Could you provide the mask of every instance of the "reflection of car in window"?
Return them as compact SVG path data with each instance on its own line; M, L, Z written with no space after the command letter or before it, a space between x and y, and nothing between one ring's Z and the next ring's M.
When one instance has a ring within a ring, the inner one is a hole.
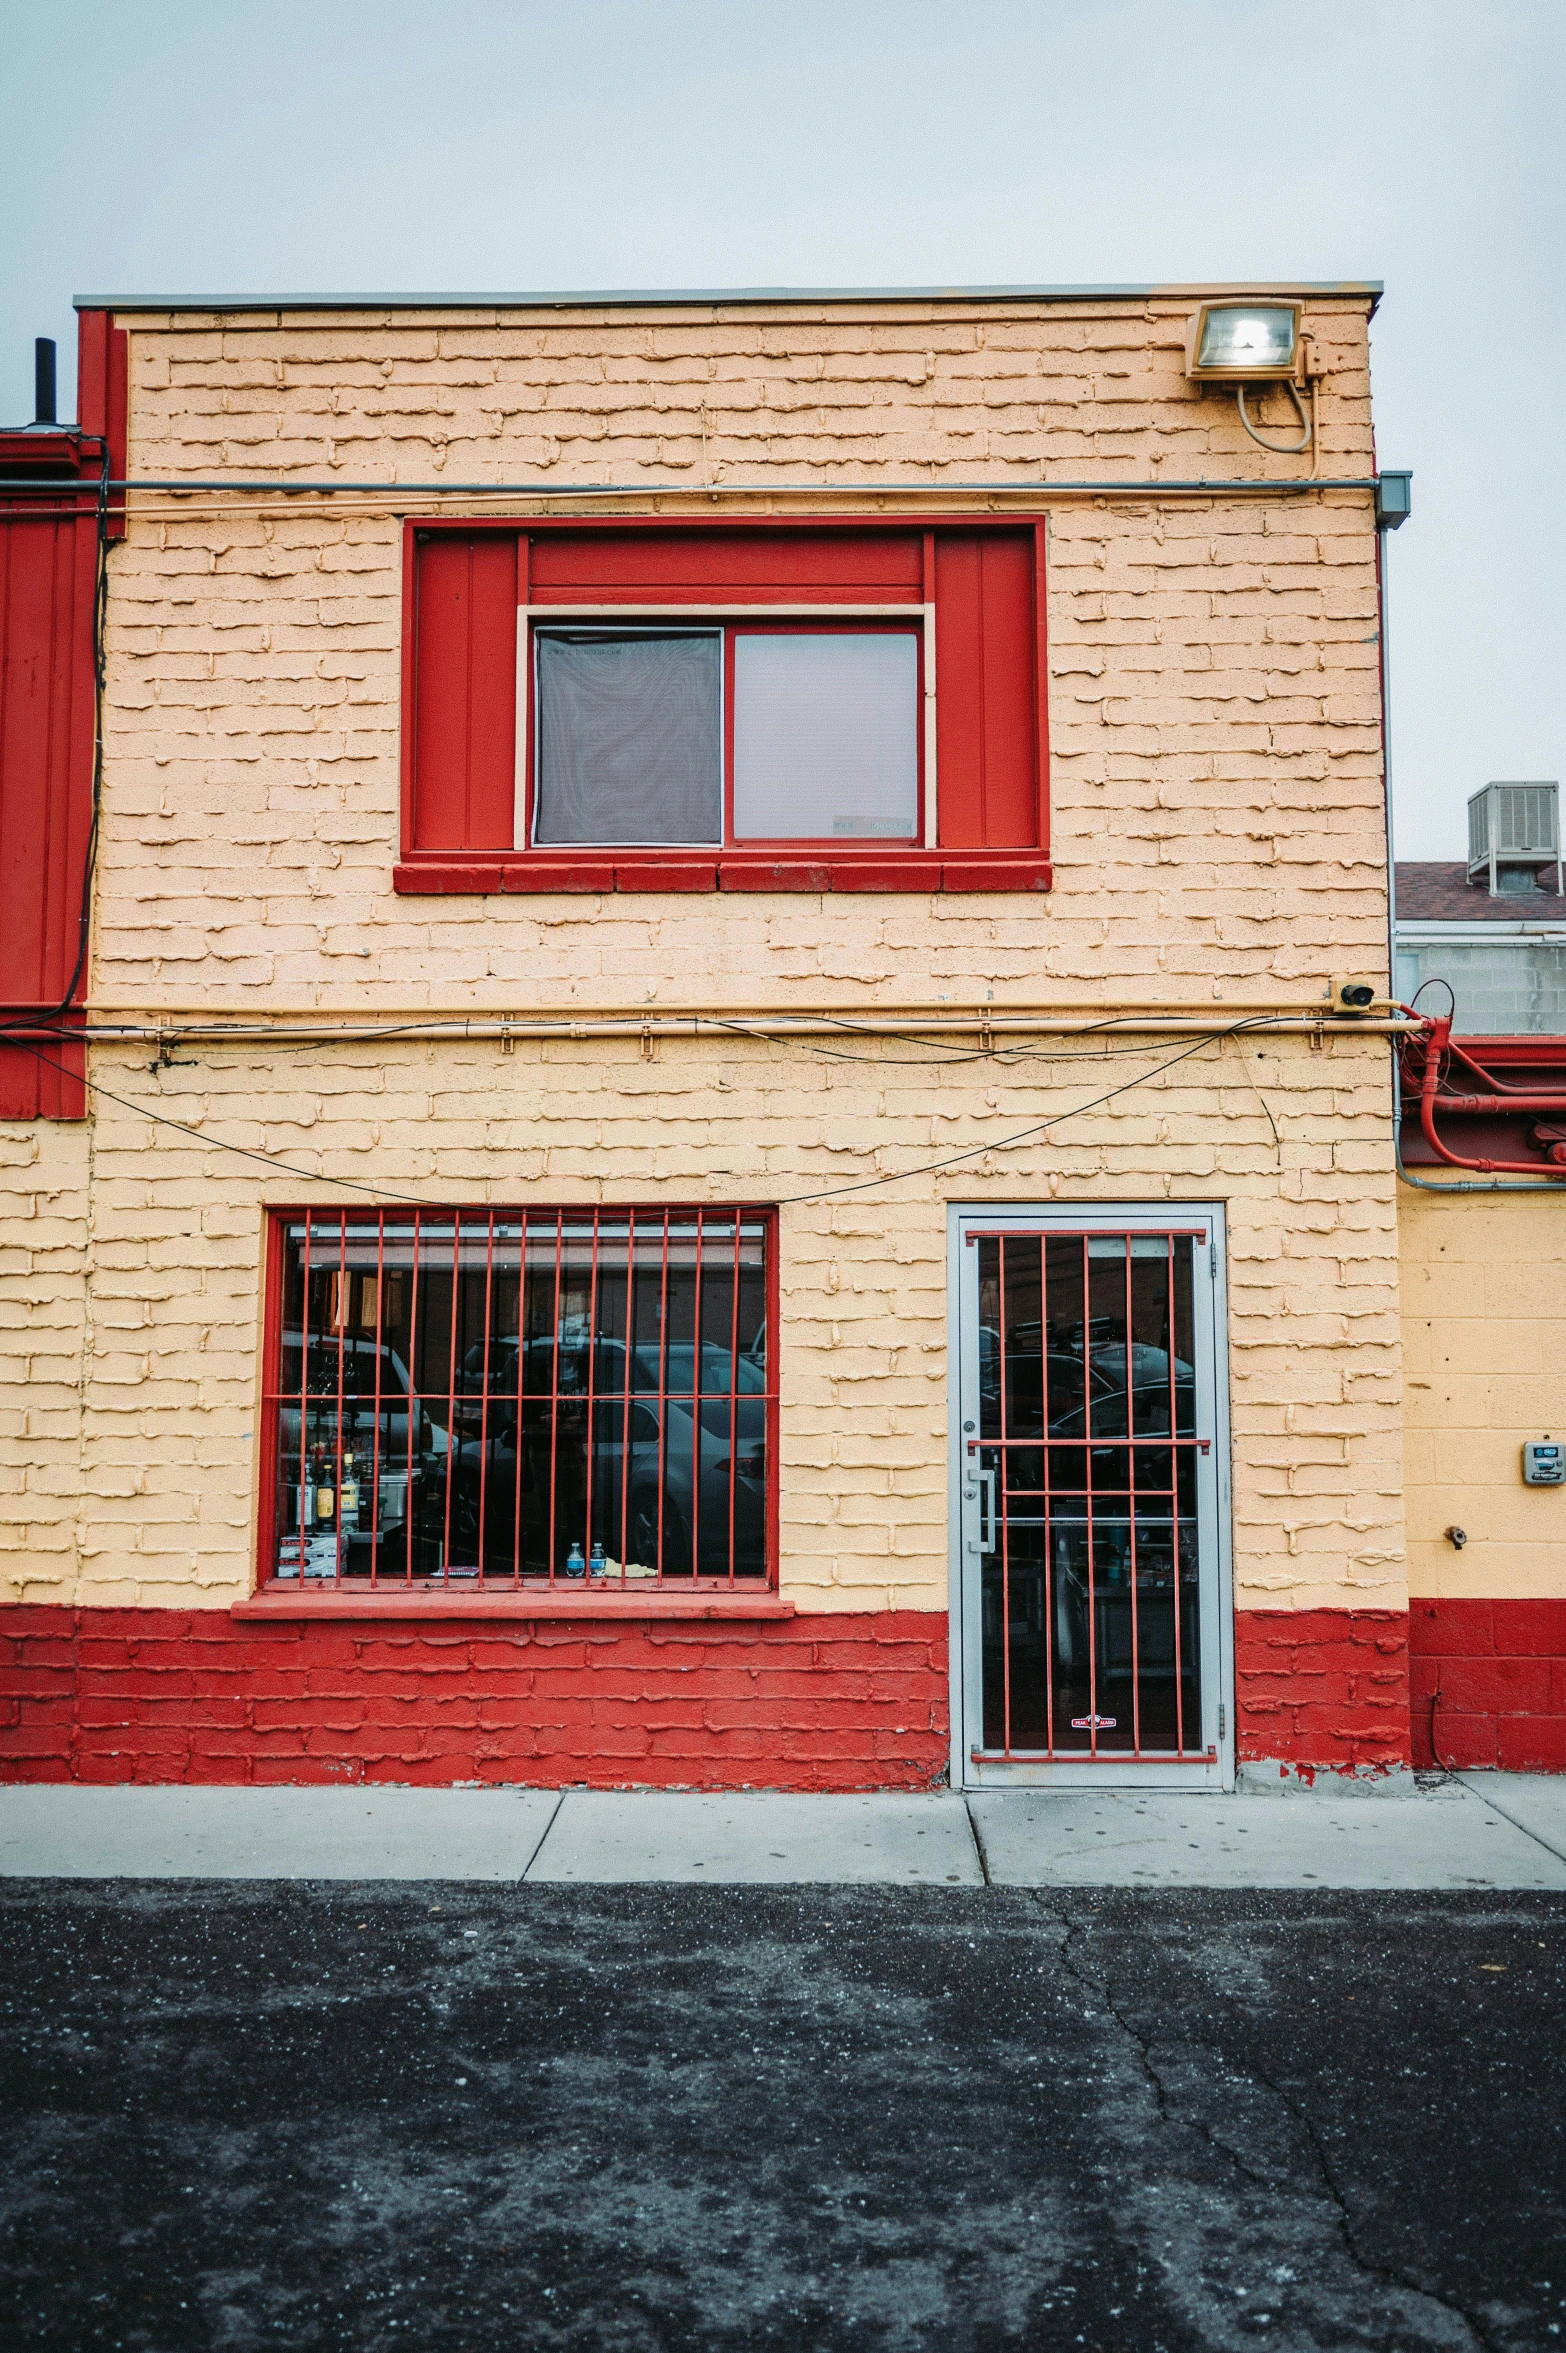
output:
M302 1411L312 1442L337 1432L339 1399L345 1440L367 1452L376 1431L378 1398L381 1453L408 1453L410 1383L406 1363L392 1347L355 1336L311 1338L301 1371L302 1333L284 1333L279 1388L279 1445L298 1447ZM445 1451L445 1429L435 1422L427 1401L415 1400L412 1406L413 1453Z
M1137 1344L1131 1349L1131 1416L1128 1430L1125 1347L1116 1345L1097 1351L1090 1363L1091 1381L1086 1408L1080 1405L1050 1424L1050 1434L1068 1437L1090 1434L1094 1439L1169 1433L1172 1371L1168 1354L1162 1350ZM1173 1359L1173 1401L1176 1433L1194 1428L1194 1369L1180 1358Z
M556 1554L589 1530L611 1555L644 1571L727 1576L731 1558L736 1575L765 1574L765 1367L754 1354L734 1356L716 1344L671 1343L664 1352L601 1337L590 1350L584 1335L490 1341L487 1367L482 1343L469 1351L458 1374L452 1520L453 1559L460 1535L466 1557L492 1571L547 1571L552 1519Z

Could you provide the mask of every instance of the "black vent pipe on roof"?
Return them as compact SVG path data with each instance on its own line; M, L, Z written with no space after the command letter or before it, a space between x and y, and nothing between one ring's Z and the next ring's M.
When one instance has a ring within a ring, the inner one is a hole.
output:
M35 424L54 425L57 419L56 344L52 338L38 337L35 341Z

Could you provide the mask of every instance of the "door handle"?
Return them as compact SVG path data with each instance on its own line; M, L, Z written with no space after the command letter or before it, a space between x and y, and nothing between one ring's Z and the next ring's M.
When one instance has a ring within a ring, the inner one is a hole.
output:
M991 1469L979 1472L981 1492L980 1521L980 1550L982 1554L993 1554L996 1549L996 1494L997 1472Z

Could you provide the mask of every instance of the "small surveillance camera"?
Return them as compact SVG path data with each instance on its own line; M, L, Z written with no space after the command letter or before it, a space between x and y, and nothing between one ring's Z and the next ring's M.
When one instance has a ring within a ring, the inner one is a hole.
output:
M1330 1000L1334 1011L1361 1014L1369 1011L1376 1001L1377 993L1375 986L1370 982L1339 976L1332 979L1330 986Z

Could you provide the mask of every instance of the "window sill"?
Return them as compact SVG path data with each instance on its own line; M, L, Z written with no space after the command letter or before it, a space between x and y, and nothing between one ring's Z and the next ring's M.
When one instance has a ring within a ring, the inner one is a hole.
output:
M788 1619L796 1615L795 1605L769 1590L746 1595L722 1591L578 1594L544 1590L462 1594L381 1590L376 1593L276 1593L269 1587L229 1606L231 1618L244 1621L321 1619L394 1620L511 1620Z
M394 890L402 895L452 895L766 892L811 893L1043 892L1053 887L1049 858L1036 851L952 852L910 851L869 856L731 855L709 860L629 856L620 858L537 855L525 858L416 856L393 867Z

